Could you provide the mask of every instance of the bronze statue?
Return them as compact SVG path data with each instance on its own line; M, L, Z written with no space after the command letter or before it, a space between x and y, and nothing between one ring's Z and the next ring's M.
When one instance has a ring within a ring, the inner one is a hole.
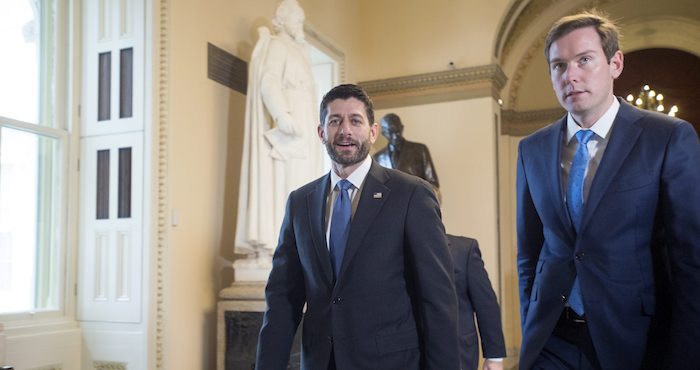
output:
M439 183L436 171L431 158L430 153L426 145L406 140L402 135L404 127L398 115L392 113L388 113L380 121L382 135L389 141L388 145L384 148L375 153L374 157L379 164L385 167L399 170L422 178L432 184L436 191L439 187Z

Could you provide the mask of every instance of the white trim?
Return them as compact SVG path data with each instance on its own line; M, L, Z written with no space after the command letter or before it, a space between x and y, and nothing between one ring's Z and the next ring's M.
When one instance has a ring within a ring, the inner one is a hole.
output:
M154 260L151 265L155 265L153 273L155 277L155 308L156 312L155 327L155 361L156 370L162 370L164 366L164 345L166 328L165 323L165 283L164 279L167 267L167 263L165 251L168 247L169 240L168 227L168 176L169 108L169 87L170 71L169 67L170 41L170 19L169 0L160 0L158 6L159 17L158 54L158 77L157 86L158 90L157 115L157 148L154 152L157 162L157 179L155 192L157 201L156 210L157 225L156 230L157 243Z
M16 120L6 117L0 116L0 126L5 127L11 128L27 132L50 137L58 139L62 141L67 140L69 135L67 131L37 124L28 123L23 121Z

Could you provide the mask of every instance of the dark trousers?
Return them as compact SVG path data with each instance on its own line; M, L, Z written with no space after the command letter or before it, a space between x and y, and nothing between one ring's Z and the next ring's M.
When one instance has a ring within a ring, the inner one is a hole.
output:
M336 366L334 356L334 352L335 351L331 350L330 358L328 368L328 370L336 370Z
M566 307L563 312L554 330L534 364L532 369L541 370L599 370L601 369L585 319L578 316L570 308Z

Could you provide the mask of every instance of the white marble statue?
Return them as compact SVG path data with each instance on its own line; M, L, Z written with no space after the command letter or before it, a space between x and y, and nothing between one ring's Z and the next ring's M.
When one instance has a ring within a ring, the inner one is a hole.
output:
M234 262L235 281L265 281L271 267L271 256L276 246L287 197L292 190L322 175L323 161L323 150L315 134L318 123L318 110L309 53L309 46L304 39L303 25L305 17L303 10L295 0L284 0L279 4L272 22L276 34L271 35L266 26L259 29L259 39L252 53L249 69L244 139L235 245L235 252L248 255L246 259L240 259Z

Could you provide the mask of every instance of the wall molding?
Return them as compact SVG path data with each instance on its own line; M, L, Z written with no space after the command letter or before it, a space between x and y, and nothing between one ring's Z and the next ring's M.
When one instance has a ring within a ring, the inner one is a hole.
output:
M526 51L520 58L518 65L511 79L508 94L508 106L513 109L517 109L518 98L520 93L520 89L525 73L531 62L534 56L539 54L543 48L546 35L543 35L534 41Z
M166 252L168 245L168 211L167 207L168 191L168 146L169 138L168 134L169 124L169 56L170 52L169 45L170 41L169 18L169 0L160 0L159 5L158 44L158 74L157 86L158 90L157 103L158 114L157 141L156 145L157 167L156 171L157 175L156 190L157 195L156 214L157 219L155 263L155 304L156 308L155 319L155 365L157 370L164 369L165 312L165 285L166 263Z
M381 109L423 104L435 103L484 97L500 98L500 91L506 84L507 78L498 63L488 65L428 73L392 78L358 82L366 90L374 102L375 108Z
M95 370L127 370L127 364L122 362L99 361L98 361L94 361L93 365Z
M503 110L501 113L501 134L512 136L526 136L562 118L566 112L563 108L559 108L548 109L527 111Z
M29 370L63 370L62 364L53 364L55 365L51 365L34 368L28 369Z

